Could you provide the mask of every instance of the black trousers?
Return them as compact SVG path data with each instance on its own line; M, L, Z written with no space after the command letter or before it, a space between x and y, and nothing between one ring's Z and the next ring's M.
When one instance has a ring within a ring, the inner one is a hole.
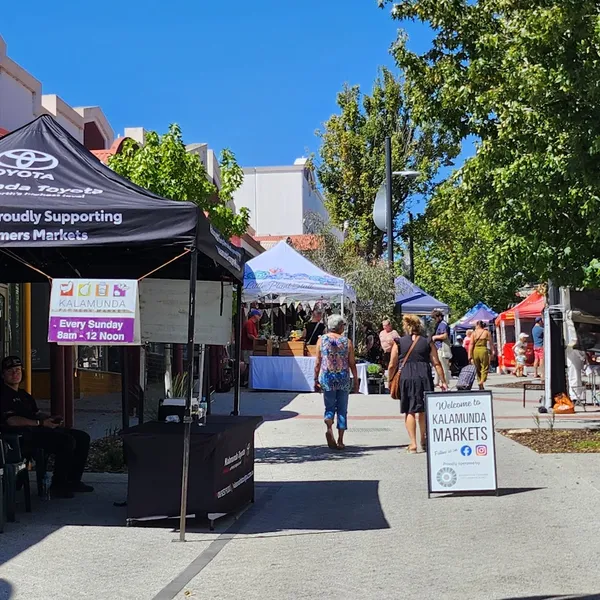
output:
M56 428L54 429L39 427L31 428L24 436L24 443L25 449L33 449L40 448L55 456L53 479L53 485L63 485L70 482L76 483L81 480L87 460L90 443L90 437L86 432L75 429Z

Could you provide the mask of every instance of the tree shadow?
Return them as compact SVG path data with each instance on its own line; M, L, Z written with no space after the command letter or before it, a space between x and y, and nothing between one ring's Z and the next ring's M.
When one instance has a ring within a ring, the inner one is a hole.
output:
M299 413L285 409L299 394L298 392L258 391L243 391L240 400L240 409L242 414L262 415L264 421L277 421L289 419L296 417ZM233 392L223 394L215 394L211 409L212 414L230 415L233 405Z
M13 594L13 586L9 582L4 579L0 578L0 600L10 600Z
M324 445L312 445L310 446L290 446L259 448L255 448L255 462L262 464L294 464L332 460L343 460L368 455L374 452L393 450L397 450L407 446L393 445L371 446L348 446L343 450L337 450L331 449Z

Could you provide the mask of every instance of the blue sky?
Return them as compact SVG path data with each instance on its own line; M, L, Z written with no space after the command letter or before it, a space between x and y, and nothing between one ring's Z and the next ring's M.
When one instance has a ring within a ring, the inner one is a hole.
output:
M117 134L127 126L141 126L163 132L172 121L181 124L186 142L207 142L216 150L230 146L243 166L292 164L294 159L319 147L313 132L336 110L335 97L345 81L370 89L379 65L394 66L389 51L399 25L390 18L390 7L380 10L375 0L308 0L293 2L278 0L232 3L221 0L105 0L100 3L90 2L30 0L26 3L10 3L2 8L0 32L7 44L9 56L42 81L44 93L56 93L72 106L101 105ZM426 27L411 23L408 29L412 49L423 49L431 38Z

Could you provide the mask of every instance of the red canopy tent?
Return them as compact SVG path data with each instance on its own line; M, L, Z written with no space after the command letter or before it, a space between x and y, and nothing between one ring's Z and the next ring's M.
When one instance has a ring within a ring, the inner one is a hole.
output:
M542 316L546 305L546 297L536 291L529 296L516 306L501 313L495 321L499 332L498 341L498 355L499 367L502 372L507 372L507 369L515 366L513 346L521 331L530 335L536 318ZM533 344L529 343L527 350L527 364L533 364Z

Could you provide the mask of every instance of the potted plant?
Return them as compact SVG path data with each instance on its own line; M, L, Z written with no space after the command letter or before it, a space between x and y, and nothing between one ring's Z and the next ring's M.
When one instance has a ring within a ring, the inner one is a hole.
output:
M378 394L382 393L383 381L383 370L381 366L376 364L371 364L367 366L367 371L369 394Z

